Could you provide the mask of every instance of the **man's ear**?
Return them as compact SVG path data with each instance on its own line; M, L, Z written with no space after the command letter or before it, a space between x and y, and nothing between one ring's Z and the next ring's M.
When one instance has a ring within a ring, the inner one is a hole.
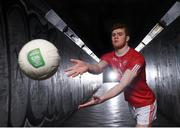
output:
M126 42L128 42L130 40L130 36L127 36L126 38Z

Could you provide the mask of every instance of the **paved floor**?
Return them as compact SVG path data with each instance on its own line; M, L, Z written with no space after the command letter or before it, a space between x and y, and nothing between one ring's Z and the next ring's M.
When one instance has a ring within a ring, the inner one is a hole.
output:
M98 105L89 107L89 108L82 109L76 112L64 122L61 126L72 127L70 126L77 127L121 127L121 126L125 127L129 126L127 127L135 126L135 120L133 119L129 110L127 102L124 100L124 96L125 95L121 94L120 95L110 100ZM176 126L174 123L168 120L160 114L158 113L157 117L158 117L156 121L154 121L153 126ZM116 83L106 83L101 86L101 88L97 91L96 95L100 95L107 91L109 89L113 87Z

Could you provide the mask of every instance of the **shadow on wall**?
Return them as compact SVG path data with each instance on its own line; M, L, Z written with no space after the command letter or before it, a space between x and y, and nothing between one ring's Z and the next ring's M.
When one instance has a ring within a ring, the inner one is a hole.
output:
M0 29L1 27L0 36L0 96L0 126L55 126L56 122L60 123L70 114L75 110L80 103L86 100L97 90L102 81L102 75L95 76L88 73L77 77L73 79L68 78L64 73L64 70L72 64L69 62L70 58L75 58L82 59L88 62L94 63L94 60L77 46L68 38L64 34L60 32L45 20L43 16L40 16L35 8L27 8L25 4L23 4L19 1L14 0L12 3L7 3L0 4ZM52 77L46 80L40 81L31 80L22 74L18 66L17 60L18 54L23 45L27 42L31 40L37 38L45 39L55 44L55 46L59 49L59 53L61 57L60 66L56 74Z
M180 71L180 22L180 18L179 16L172 24L166 28L147 46L143 49L142 53L145 57L147 65L146 69L147 79L148 84L156 91L157 97L158 108L162 114L163 114L171 120L172 120L178 124L180 124Z

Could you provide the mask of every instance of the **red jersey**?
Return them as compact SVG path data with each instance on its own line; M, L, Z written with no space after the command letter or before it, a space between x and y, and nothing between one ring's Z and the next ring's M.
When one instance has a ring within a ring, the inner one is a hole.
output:
M119 76L119 79L120 81L123 74L127 69L134 70L137 72L137 75L132 82L130 86L129 84L124 90L124 92L125 100L129 102L132 106L137 107L141 107L152 104L155 100L155 96L153 92L149 87L146 82L145 67L145 60L143 56L138 52L131 48L122 56L117 56L114 51L109 53L104 54L101 58L101 60L106 61L111 67L117 71Z

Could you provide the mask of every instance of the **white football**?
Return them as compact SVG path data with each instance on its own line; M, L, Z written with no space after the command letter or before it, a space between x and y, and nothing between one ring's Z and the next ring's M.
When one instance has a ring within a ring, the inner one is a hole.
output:
M55 74L59 66L60 58L58 51L58 50L53 44L46 40L42 39L34 39L36 40L32 40L23 46L19 53L18 60L18 61L20 68L24 74L33 79L37 80L41 80L46 79L50 77Z

